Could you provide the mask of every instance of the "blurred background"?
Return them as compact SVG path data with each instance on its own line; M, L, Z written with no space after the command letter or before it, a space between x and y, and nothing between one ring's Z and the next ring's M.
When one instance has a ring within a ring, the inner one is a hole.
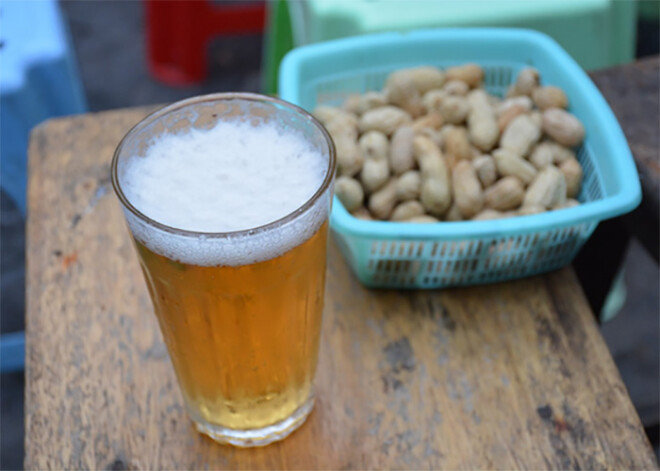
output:
M0 469L21 469L23 458L23 409L22 332L24 328L24 297L25 155L28 129L51 116L170 102L195 95L223 91L277 92L277 67L283 55L294 46L360 33L431 26L513 26L537 29L551 35L588 71L615 66L643 57L658 55L660 2L654 0L639 2L623 0L452 1L407 1L405 9L396 1L375 0L245 1L40 1L0 0L0 78L2 82L2 132L0 147L2 151L1 240L1 306L0 447ZM657 262L635 241L627 248L622 283L607 302L607 314L614 317L600 326L654 447L658 451L660 298ZM213 19L207 31L196 26L204 15ZM22 67L31 68L25 79Z

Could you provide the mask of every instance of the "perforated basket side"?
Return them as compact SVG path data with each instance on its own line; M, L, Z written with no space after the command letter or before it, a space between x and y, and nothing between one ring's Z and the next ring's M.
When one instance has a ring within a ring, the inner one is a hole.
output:
M360 243L368 249L351 253L349 246L357 242L354 237L339 233L334 233L341 248L359 278L366 284L373 287L437 288L499 282L551 271L569 264L596 227L597 223L585 224L524 235L468 240L435 241L431 240L365 240Z

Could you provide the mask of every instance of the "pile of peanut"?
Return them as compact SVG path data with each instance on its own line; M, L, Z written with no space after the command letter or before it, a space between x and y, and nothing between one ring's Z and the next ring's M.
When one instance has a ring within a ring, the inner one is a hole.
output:
M313 114L326 126L337 148L338 174L334 191L346 209L357 218L415 222L426 222L492 219L533 214L577 205L576 196L580 189L583 172L573 150L584 138L584 127L577 117L566 111L568 100L562 89L552 86L541 86L539 72L532 68L523 68L503 99L488 94L482 87L484 72L477 64L467 64L443 70L427 66L396 71L389 75L383 91L350 96L340 108L319 105Z

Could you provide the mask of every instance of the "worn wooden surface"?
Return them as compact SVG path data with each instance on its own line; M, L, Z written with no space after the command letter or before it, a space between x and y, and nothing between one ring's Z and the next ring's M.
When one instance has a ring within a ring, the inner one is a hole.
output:
M369 291L359 285L332 243L330 247L328 280L315 409L305 425L283 442L259 449L243 450L217 444L195 432L186 414L116 198L109 185L109 165L113 149L122 135L145 114L144 108L55 120L38 127L31 137L27 264L26 469L220 469L363 469L368 468L433 469L520 468L655 469L654 456L632 405L571 268L521 281L466 289L415 292Z

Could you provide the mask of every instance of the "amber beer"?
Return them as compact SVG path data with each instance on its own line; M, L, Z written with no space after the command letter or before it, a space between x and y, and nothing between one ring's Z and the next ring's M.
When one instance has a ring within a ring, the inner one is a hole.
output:
M243 446L262 445L285 437L303 423L313 404L313 381L317 362L324 291L327 227L334 170L334 150L325 130L308 114L285 102L250 94L217 94L178 102L145 119L124 138L113 160L113 185L124 207L158 321L190 415L200 431L221 442ZM183 118L190 126L180 127Z
M154 252L137 241L138 250L158 319L185 397L201 420L236 429L260 428L280 421L290 416L309 399L316 365L324 286L327 223L308 240L277 258L253 264L235 267L206 267L178 263Z

